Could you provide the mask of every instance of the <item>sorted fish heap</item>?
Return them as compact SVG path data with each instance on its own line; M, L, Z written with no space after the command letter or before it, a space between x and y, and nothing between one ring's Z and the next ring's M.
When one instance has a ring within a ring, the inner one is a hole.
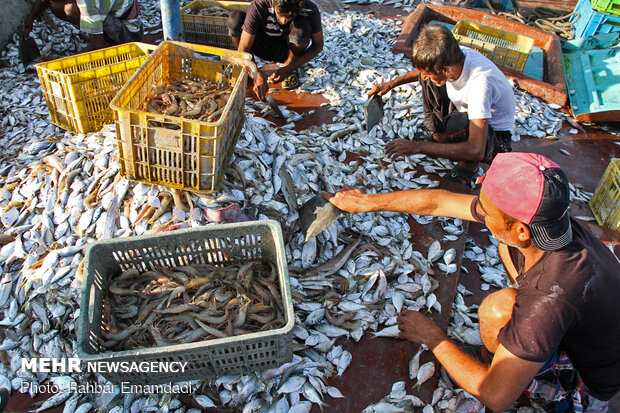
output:
M216 266L208 264L168 268L163 267L141 273L136 268L131 268L110 281L104 306L104 323L108 331L103 334L105 340L104 345L108 350L117 351L164 346L233 336L278 328L285 324L283 307L277 283L277 272L272 263L250 262L242 265Z
M198 14L202 16L217 17L227 17L230 15L230 11L222 7L216 6L209 7L205 7L195 11L188 9L187 8L186 13Z
M171 84L162 85L154 87L153 92L142 105L141 110L153 113L175 116L209 122L215 122L220 118L232 91L231 86L223 87L214 81L195 80L187 78L175 79Z
M470 394L461 388L455 388L451 379L445 370L441 368L438 384L429 403L426 403L415 395L407 394L405 381L399 381L393 384L390 393L378 402L370 405L363 409L361 413L388 413L411 412L417 407L423 407L422 413L449 412L467 413L483 411L485 406ZM427 375L434 370L434 365L430 362L420 367L420 371Z
M515 133L519 135L526 135L540 138L544 138L548 137L555 138L562 126L564 120L568 120L568 116L553 109L560 109L559 105L543 103L537 98L513 86L516 106L515 109Z
M375 4L386 6L390 5L394 8L402 8L403 12L409 13L414 10L418 2L415 0L353 0L344 0L342 3L347 7L346 5L355 3L360 5ZM421 2L424 3L424 0Z
M447 332L450 337L458 342L466 343L470 345L479 346L483 344L480 336L478 320L478 305L473 305L469 307L465 304L464 297L473 294L461 284L459 284L452 307L452 312L450 321Z

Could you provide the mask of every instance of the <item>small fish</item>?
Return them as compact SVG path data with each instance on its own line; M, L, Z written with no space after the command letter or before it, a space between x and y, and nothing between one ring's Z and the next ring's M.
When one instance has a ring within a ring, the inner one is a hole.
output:
M339 359L337 365L338 371L338 375L341 376L348 367L350 364L352 360L352 356L350 352L345 350Z
M456 251L454 248L450 248L444 253L443 258L444 261L446 265L450 265L454 260L456 257Z
M409 377L412 381L417 375L417 373L419 369L419 362L420 356L422 352L428 349L425 345L421 344L418 350L412 358L409 363Z
M384 402L378 402L380 403L373 404L368 406L362 410L362 413L395 413L408 412L409 410L402 408L396 406L390 403Z
M434 293L430 293L426 298L426 302L427 312L430 312L433 307L437 301L437 298L435 294Z
M286 380L278 389L279 394L296 392L303 387L307 380L304 376L293 375Z
M397 313L400 313L402 309L404 303L405 297L402 293L396 292L394 292L392 296L392 302L395 308Z
M309 400L314 403L319 405L322 408L325 404L323 401L321 396L308 381L303 386L303 395Z
M30 411L32 413L38 413L45 410L55 407L61 404L67 400L72 394L72 392L67 390L68 391L63 391L55 394L51 397L43 402L38 408Z
M394 325L385 328L379 331L371 333L374 336L371 338L382 337L387 337L398 338L400 331L398 325Z
M419 388L420 386L434 375L435 370L435 366L432 361L424 364L419 368L416 376L417 380L416 384L413 387L413 389Z
M310 413L312 409L312 402L308 401L301 401L290 407L290 408L287 413Z
M430 262L433 262L442 256L442 254L441 245L439 241L435 240L431 244L428 251L427 258Z

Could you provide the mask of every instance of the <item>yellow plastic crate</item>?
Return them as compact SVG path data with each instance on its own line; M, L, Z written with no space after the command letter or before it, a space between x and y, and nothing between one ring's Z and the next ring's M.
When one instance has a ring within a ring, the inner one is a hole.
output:
M225 17L204 16L197 14L199 10L208 7L221 7L229 11L240 10L246 12L250 2L230 1L195 0L181 9L181 22L184 40L186 42L237 50L228 32L227 22L229 18Z
M610 162L602 178L589 202L590 207L599 225L609 228L616 231L620 231L620 158L613 158Z
M452 31L459 44L475 49L484 55L498 65L505 67L519 73L522 72L526 62L534 44L534 40L531 38L491 27L462 20L455 25Z
M52 123L66 130L78 133L97 132L103 125L114 122L114 116L109 104L117 92L146 59L156 46L143 43L133 42L41 63L35 65L43 93L46 100Z
M223 180L226 167L234 150L244 119L244 107L247 83L247 71L242 65L230 63L230 59L252 59L250 54L218 48L171 41L166 41L160 45L120 91L110 104L115 114L121 172L130 179L143 182L205 193L217 191ZM232 86L232 92L218 122L208 122L167 115L146 112L140 109L155 87L170 83L179 78L216 81L221 87Z

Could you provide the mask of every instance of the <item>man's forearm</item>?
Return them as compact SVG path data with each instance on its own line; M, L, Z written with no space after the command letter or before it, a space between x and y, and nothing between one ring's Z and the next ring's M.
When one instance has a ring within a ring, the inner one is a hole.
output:
M450 376L465 390L477 398L483 403L488 405L489 400L486 395L481 392L482 386L487 377L488 367L463 351L453 342L446 338L433 347L429 346L437 359L447 371Z
M368 199L369 211L389 211L420 215L437 216L442 216L472 220L471 214L469 207L474 197L470 195L453 193L445 190L437 189L424 189L414 190L412 189L379 194L367 194Z
M388 82L390 89L392 89L401 85L419 81L419 76L420 72L416 69L414 69L403 75Z
M27 15L26 20L26 21L30 23L30 24L35 20L42 14L44 10L50 6L50 4L49 0L38 0L33 6L31 12Z
M430 156L445 158L455 161L465 160L468 161L481 161L484 157L484 150L481 151L480 148L474 147L469 141L454 143L423 142L416 142L417 148L417 152L426 154Z

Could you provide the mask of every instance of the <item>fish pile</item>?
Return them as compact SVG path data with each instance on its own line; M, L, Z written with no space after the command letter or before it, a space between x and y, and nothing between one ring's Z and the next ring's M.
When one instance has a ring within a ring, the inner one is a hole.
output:
M196 11L191 11L190 9L186 10L186 13L199 14L197 15L212 17L227 17L230 15L230 11L222 7L216 6L212 6L210 7L203 7Z
M421 2L417 2L416 0L345 0L341 2L345 5L345 9L350 4L361 4L359 5L377 4L382 6L386 6L390 5L394 8L401 8L405 13L409 13L413 11L418 3L426 3L426 0L422 0Z
M147 112L181 117L209 122L216 122L224 110L232 91L230 86L222 87L218 82L206 80L197 80L186 78L179 78L168 84L154 87L153 92L142 105L141 109Z
M555 138L562 127L564 120L569 121L570 117L553 109L560 109L560 106L556 104L546 104L539 99L513 86L516 106L515 109L515 133L519 135L524 135L533 136L539 138Z
M451 169L453 162L417 155L384 163L385 144L395 137L424 133L420 87L400 86L386 96L386 114L378 126L366 132L361 107L373 82L384 82L411 69L402 55L391 55L391 47L402 22L380 20L358 13L323 14L325 49L309 66L301 89L326 96L334 113L333 123L295 132L293 123L302 117L289 111L289 123L280 128L256 114L260 109L247 100L245 123L220 193L205 196L132 182L120 177L116 154L116 129L109 125L96 133L70 134L50 125L35 74L25 72L23 66L0 72L0 87L4 92L2 129L3 161L0 167L0 218L8 241L0 250L0 303L2 332L0 348L7 354L0 366L0 379L15 388L49 381L85 383L89 378L77 373L67 376L19 371L21 358L59 358L75 355L75 322L80 313L79 302L84 247L97 240L124 237L183 227L208 226L221 208L235 206L251 219L277 219L282 226L296 318L292 333L294 353L292 361L272 370L191 382L193 406L243 409L247 411L309 411L313 405L325 406L327 397L343 397L337 389L328 385L329 377L345 373L353 355L336 342L341 337L359 340L365 333L394 338L397 334L396 316L403 308L433 312L443 311L434 292L443 278L453 276L457 268L456 253L451 244L464 232L461 220L415 216L416 225L437 225L445 235L425 248L408 237L411 229L404 214L386 212L345 215L307 244L299 232L297 207L319 191L354 185L371 194L399 189L438 187L438 175ZM113 394L85 395L62 391L39 409L65 402L66 412L95 408L118 412L164 411L195 412L173 394ZM458 391L445 388L434 405L451 407ZM2 55L5 60L16 59L14 43ZM34 37L45 31L43 23L36 22ZM359 159L347 162L347 153L359 153ZM124 316L136 310L128 303ZM470 309L459 308L461 312L473 316ZM230 313L233 324L239 313Z
M108 329L103 334L105 348L110 351L117 351L180 344L239 335L257 331L265 331L281 327L285 324L283 304L278 287L277 270L273 264L253 261L242 265L216 266L208 264L196 264L173 268L161 267L141 273L132 267L110 281L104 303L104 326Z
M484 411L484 405L463 389L454 387L453 382L445 370L441 366L438 384L430 400L427 404L417 396L407 393L405 381L399 381L393 384L390 393L381 400L366 407L361 413L412 412L415 408L422 407L422 413L449 412L467 413ZM433 362L428 362L419 367L419 359L421 352L428 350L423 344L410 363L410 378L414 379L417 375L418 384L421 380L426 380L434 374L435 366Z

